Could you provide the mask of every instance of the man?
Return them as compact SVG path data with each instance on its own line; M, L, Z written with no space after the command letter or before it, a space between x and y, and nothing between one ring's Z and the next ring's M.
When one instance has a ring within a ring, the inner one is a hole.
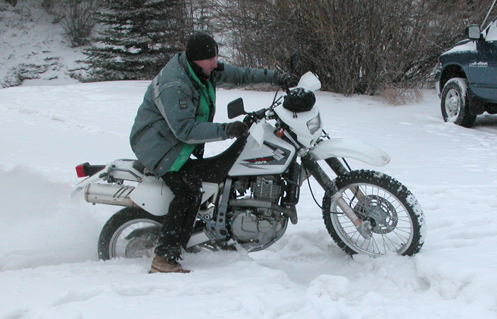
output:
M215 90L218 85L228 88L241 86L253 83L269 83L275 85L286 83L289 76L266 70L246 68L238 68L227 64L221 65L217 63L218 45L212 37L204 33L195 33L189 37L185 51L174 56L154 79L146 91L143 102L138 110L130 137L131 146L138 159L149 170L162 179L170 188L175 196L164 219L150 272L188 272L178 263L181 253L181 248L185 248L192 233L195 220L202 196L201 181L198 177L195 161L189 159L192 154L198 158L202 157L204 143L224 140L230 138L237 138L247 133L248 127L244 122L220 123L213 123L215 108Z

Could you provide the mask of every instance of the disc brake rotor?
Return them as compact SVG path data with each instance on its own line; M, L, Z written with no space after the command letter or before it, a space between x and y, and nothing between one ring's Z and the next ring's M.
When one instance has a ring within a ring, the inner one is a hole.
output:
M392 232L397 227L398 219L397 211L390 202L381 196L373 195L367 195L360 199L353 209L361 218L361 219L370 221L373 227L372 231L378 234L386 234Z

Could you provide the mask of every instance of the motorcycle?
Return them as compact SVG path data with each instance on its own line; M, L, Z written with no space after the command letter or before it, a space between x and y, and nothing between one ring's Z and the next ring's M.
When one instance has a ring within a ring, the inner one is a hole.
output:
M298 221L296 206L300 198L300 189L305 181L313 177L324 191L321 208L324 224L331 237L342 250L351 255L359 253L377 257L393 251L401 255L414 255L421 249L426 235L426 224L422 208L411 192L397 180L385 174L371 170L352 170L345 159L352 158L373 166L385 166L391 159L384 151L359 140L343 138L333 139L323 130L321 117L312 92L321 88L321 83L315 75L309 72L302 76L296 88L286 89L286 94L279 96L279 89L270 106L254 112L246 112L241 97L227 105L229 119L242 115L250 128L248 135L239 138L225 151L213 157L201 159L205 168L201 174L203 191L202 203L197 215L194 230L187 246L187 251L230 249L244 249L249 252L267 249L284 235L289 221L295 225ZM173 194L161 179L151 174L138 160L120 159L106 165L79 164L76 168L77 176L87 178L78 183L73 195L84 189L84 199L89 203L122 206L104 225L98 241L98 254L101 259L151 257ZM333 180L327 172L333 171L336 176ZM320 166L320 161L326 163L329 168Z

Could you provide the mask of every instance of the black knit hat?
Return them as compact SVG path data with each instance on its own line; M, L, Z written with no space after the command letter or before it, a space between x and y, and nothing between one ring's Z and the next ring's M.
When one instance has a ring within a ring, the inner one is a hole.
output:
M186 54L188 58L192 61L196 61L210 59L218 55L218 46L215 40L209 35L201 32L198 32L191 35L188 39L186 49Z

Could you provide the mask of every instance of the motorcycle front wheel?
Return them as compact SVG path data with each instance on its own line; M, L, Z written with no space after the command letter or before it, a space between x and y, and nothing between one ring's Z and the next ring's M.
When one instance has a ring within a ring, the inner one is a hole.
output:
M106 223L103 227L98 242L98 253L100 259L106 260L118 257L131 258L152 257L154 248L156 244L163 218L163 216L155 216L139 208L131 207L126 207L114 214Z
M421 249L425 236L425 220L423 212L416 199L406 187L390 176L375 171L361 170L359 171L352 171L337 177L335 181L336 186L345 201L362 221L370 224L371 237L365 239L357 230L351 221L331 198L331 196L325 196L323 200L323 216L326 227L330 235L340 248L350 255L361 253L373 256L380 256L392 251L402 255L414 255Z

